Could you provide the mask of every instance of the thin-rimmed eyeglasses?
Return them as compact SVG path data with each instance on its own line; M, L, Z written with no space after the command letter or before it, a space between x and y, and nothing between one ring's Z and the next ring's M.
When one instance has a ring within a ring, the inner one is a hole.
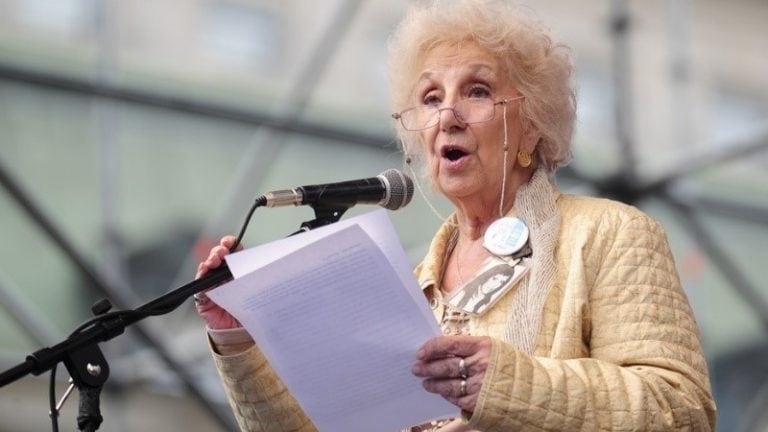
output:
M494 102L493 100L485 98L471 98L463 99L458 102L452 107L448 107L440 108L435 105L426 105L410 108L391 115L393 119L399 120L404 129L410 131L418 131L430 128L436 126L439 122L441 110L451 110L459 121L465 124L471 124L489 121L494 117L496 105L503 105L516 100L522 99L526 96L516 96L518 97L509 98Z

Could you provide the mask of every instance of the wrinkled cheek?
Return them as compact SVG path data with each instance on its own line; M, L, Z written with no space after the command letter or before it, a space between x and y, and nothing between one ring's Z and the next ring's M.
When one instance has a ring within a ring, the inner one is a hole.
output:
M427 156L431 155L434 151L435 143L435 137L434 133L429 133L432 131L428 130L426 131L422 131L418 133L416 140L422 153Z
M439 170L440 166L439 159L433 154L429 154L427 157L427 167L429 176L432 183L436 185L439 174Z
M434 151L436 137L434 133L430 134L429 131L423 131L419 132L413 132L409 140L411 148L410 154L414 164L412 167L418 171L418 176L425 180L429 181L430 188L434 190L435 183L437 178L439 166L439 159Z
M439 162L440 158L435 152L433 148L429 146L422 147L423 151L424 158L430 175L436 174L439 166Z
M418 143L419 149L430 175L431 177L434 169L436 169L439 161L436 153L435 152L435 137L431 134L422 132L418 137L417 141Z

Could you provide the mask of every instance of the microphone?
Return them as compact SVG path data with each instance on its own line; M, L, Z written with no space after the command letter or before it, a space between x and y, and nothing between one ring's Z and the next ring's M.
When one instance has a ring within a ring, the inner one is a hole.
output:
M397 169L388 169L375 177L334 183L302 186L292 189L280 190L269 192L263 195L266 207L276 207L292 205L318 205L331 207L335 206L349 208L358 203L369 204L377 204L389 210L397 210L407 205L412 199L414 188L412 179Z

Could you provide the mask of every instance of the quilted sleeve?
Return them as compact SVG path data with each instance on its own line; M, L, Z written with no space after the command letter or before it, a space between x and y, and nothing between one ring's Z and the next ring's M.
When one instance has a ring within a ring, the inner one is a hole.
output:
M284 385L259 349L255 345L242 353L229 356L222 356L213 351L213 357L231 407L241 431L278 432L316 432L316 429L297 402Z
M583 336L589 345L590 358L556 359L530 356L501 341L494 340L491 359L470 425L485 432L518 430L567 431L710 431L715 429L715 408L696 324L686 296L681 288L664 232L658 223L643 214L623 221L596 261L594 284L589 288L588 315L591 329Z

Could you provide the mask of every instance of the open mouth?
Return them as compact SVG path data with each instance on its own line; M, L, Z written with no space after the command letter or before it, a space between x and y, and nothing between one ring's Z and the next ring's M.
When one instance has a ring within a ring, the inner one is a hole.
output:
M458 147L448 146L442 149L442 157L447 159L451 161L456 161L469 154L464 150Z

